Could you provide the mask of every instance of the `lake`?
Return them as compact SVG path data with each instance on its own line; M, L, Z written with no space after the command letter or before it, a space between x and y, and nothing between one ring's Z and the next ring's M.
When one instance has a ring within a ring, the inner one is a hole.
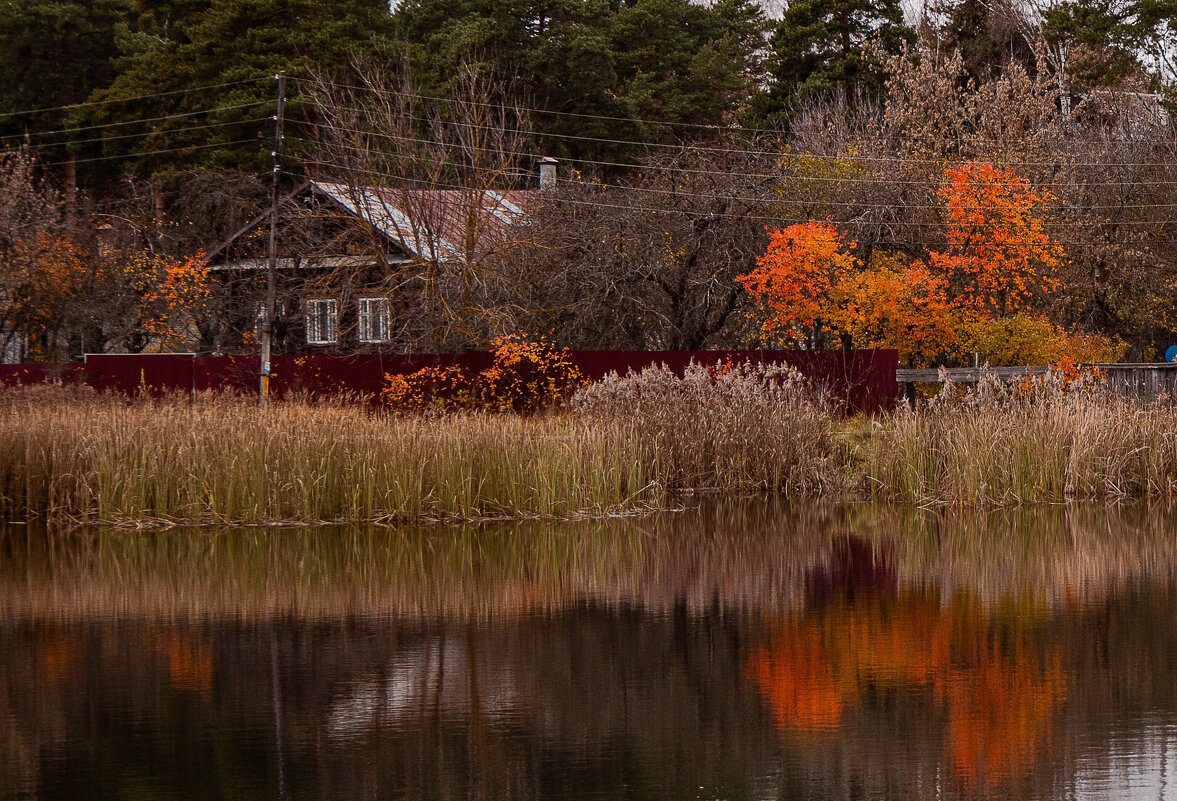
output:
M795 505L751 498L651 516L565 523L492 523L474 526L49 531L34 524L0 526L0 799L1036 799L1177 798L1177 513L1166 508L1081 506L962 513L860 505Z

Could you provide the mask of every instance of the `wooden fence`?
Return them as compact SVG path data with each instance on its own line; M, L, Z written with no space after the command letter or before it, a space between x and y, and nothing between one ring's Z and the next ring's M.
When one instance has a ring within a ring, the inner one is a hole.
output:
M1104 374L1109 385L1114 391L1127 395L1149 400L1164 396L1172 396L1177 390L1177 363L1150 363L1090 364L1083 367L1096 368ZM951 380L958 383L976 383L984 375L993 374L1005 381L1021 378L1046 374L1049 368L1045 366L1016 366L992 368L943 368ZM941 379L940 368L924 369L902 369L896 369L896 380L898 384L909 388L916 383L939 383Z

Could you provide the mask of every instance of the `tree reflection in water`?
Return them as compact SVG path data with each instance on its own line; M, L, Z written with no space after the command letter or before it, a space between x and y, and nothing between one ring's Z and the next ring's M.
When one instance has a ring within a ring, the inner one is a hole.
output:
M1132 781L1138 793L1164 798L1155 777L1172 774L1172 732L1177 725L1177 615L1172 588L1177 571L1177 526L1167 511L1059 509L964 516L869 507L788 507L758 502L657 518L449 530L362 530L51 534L0 530L0 798L629 798L1099 798L1116 782Z
M971 788L985 787L1027 773L1037 758L1050 758L1052 720L1067 695L1059 645L1043 627L1045 608L1024 609L1006 619L996 620L978 603L960 595L944 604L936 590L900 590L893 553L854 536L834 542L828 561L807 574L808 596L816 603L805 612L774 621L767 641L749 652L745 668L770 704L777 727L794 736L833 736L840 726L852 724L865 695L919 696L943 707L948 720L944 740L955 775Z

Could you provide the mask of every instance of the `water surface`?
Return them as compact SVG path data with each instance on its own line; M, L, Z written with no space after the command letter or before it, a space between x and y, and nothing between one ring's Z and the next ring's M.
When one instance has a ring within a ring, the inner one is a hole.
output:
M462 528L332 528L288 530L50 531L30 525L0 528L0 799L742 799L1177 798L1177 515L1158 509L1079 507L963 515L862 506L796 507L757 500L652 517L562 524L533 523Z

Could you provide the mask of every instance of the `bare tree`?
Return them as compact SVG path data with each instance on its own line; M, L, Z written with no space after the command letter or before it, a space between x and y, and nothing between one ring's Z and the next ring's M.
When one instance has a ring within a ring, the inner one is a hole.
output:
M484 77L471 65L461 67L454 96L442 99L421 97L407 77L407 68L389 73L370 64L356 64L354 85L342 85L320 77L314 87L321 121L311 160L321 184L352 216L364 220L375 271L357 271L352 264L319 277L320 286L358 287L385 292L395 301L397 339L403 347L440 351L480 343L513 321L511 310L491 302L511 295L502 286L507 276L502 267L504 254L527 240L533 230L526 223L525 201L514 194L529 182L522 166L530 137L528 118L522 108L507 101L507 86Z
M535 227L541 232L534 247L520 251L516 269L533 279L521 304L530 310L526 327L573 347L688 350L748 345L747 296L735 278L751 270L767 244L766 228L778 222L776 208L780 178L776 142L763 141L729 146L683 147L651 157L638 173L616 184L587 180L574 173L562 179L534 210Z

